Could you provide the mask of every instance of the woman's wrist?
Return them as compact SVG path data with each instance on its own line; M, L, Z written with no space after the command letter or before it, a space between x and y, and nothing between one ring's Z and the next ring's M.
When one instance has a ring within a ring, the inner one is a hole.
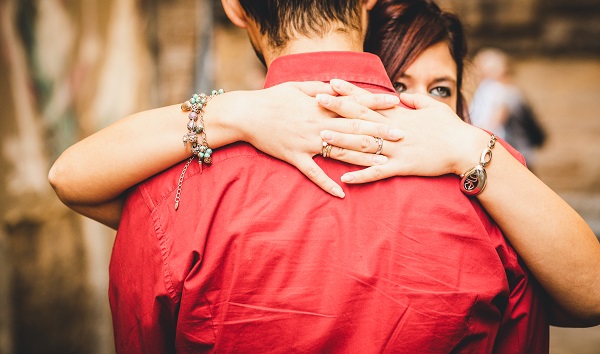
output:
M213 98L210 103L206 106L204 119L207 137L208 141L212 147L217 148L239 141L246 141L245 125L250 124L243 117L243 107L247 107L246 101L247 97L242 91L233 91L225 93Z
M458 153L454 161L453 173L460 176L470 169L477 165L480 161L481 154L482 150L486 147L490 139L490 135L484 131L471 125L465 123L463 133L459 135L458 143L459 145Z

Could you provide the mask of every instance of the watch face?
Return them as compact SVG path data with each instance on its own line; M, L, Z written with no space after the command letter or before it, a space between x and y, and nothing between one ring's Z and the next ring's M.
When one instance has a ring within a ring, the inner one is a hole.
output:
M487 179L487 175L484 167L480 164L479 164L464 174L461 180L461 188L462 192L468 195L476 195L480 193L485 187Z

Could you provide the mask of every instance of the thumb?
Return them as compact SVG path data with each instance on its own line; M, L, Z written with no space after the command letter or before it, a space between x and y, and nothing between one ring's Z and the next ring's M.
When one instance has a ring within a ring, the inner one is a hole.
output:
M402 103L410 108L415 109L422 109L431 107L439 102L434 99L422 94L416 94L400 93L400 99L401 103Z

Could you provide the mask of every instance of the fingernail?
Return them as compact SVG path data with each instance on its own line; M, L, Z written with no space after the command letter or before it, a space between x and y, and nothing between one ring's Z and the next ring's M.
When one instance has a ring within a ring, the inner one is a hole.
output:
M398 96L392 95L386 95L384 99L387 104L399 104L400 102L400 100Z
M320 103L324 105L328 105L330 102L330 96L325 94L317 94L316 96L316 100Z
M321 139L327 141L331 141L333 138L333 133L330 131L323 131L320 133Z
M333 196L334 195L340 198L344 198L345 197L345 193L343 192L342 188L336 185L332 189Z
M355 179L353 175L349 174L345 174L341 176L341 181L345 183L351 182Z
M388 160L389 159L385 156L381 155L377 155L373 157L373 159L374 163L379 164L383 164L387 162Z
M337 89L341 88L343 83L343 81L339 79L331 79L330 82L331 86Z
M400 139L404 137L402 130L393 128L395 129L389 129L389 137L392 139Z

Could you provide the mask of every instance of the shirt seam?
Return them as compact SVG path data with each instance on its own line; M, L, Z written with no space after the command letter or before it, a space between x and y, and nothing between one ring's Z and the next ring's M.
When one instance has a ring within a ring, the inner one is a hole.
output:
M213 343L216 343L218 334L217 325L215 322L215 318L213 308L213 304L209 299L205 292L203 294L206 302L207 302L210 315L210 321L212 325L211 327L214 338Z
M210 168L214 168L220 163L228 160L237 158L254 157L260 157L266 155L257 150L256 149L256 154L243 154L232 156L227 157L217 161L213 160L213 162ZM166 199L172 198L173 194L177 189L176 185L171 188L165 194L162 198L156 200L156 203L152 203L152 199L149 195L147 196L152 206L151 210L153 211L161 205ZM200 168L196 171L188 171L182 182L182 184L199 174L203 174L205 167L200 166ZM183 189L181 193L184 193Z
M170 267L169 244L170 236L165 232L160 219L155 212L161 204L171 196L176 189L174 188L155 204L152 202L151 198L145 199L147 208L151 203L153 206L150 210L152 215L155 237L158 243L161 252L161 256L163 263L163 272L162 270L166 290L174 305L180 301L180 295L174 285L172 272ZM257 154L246 154L227 157L217 162L217 163L238 158L244 158L265 157L265 155L257 151ZM191 179L203 172L202 167L199 170L189 175L184 181Z
M155 237L158 243L161 253L161 257L163 261L162 271L163 275L165 287L169 296L173 302L173 306L179 302L180 298L173 284L172 273L170 269L169 260L169 252L167 242L167 235L162 230L162 225L156 213L152 213L152 218L154 222L154 229Z

